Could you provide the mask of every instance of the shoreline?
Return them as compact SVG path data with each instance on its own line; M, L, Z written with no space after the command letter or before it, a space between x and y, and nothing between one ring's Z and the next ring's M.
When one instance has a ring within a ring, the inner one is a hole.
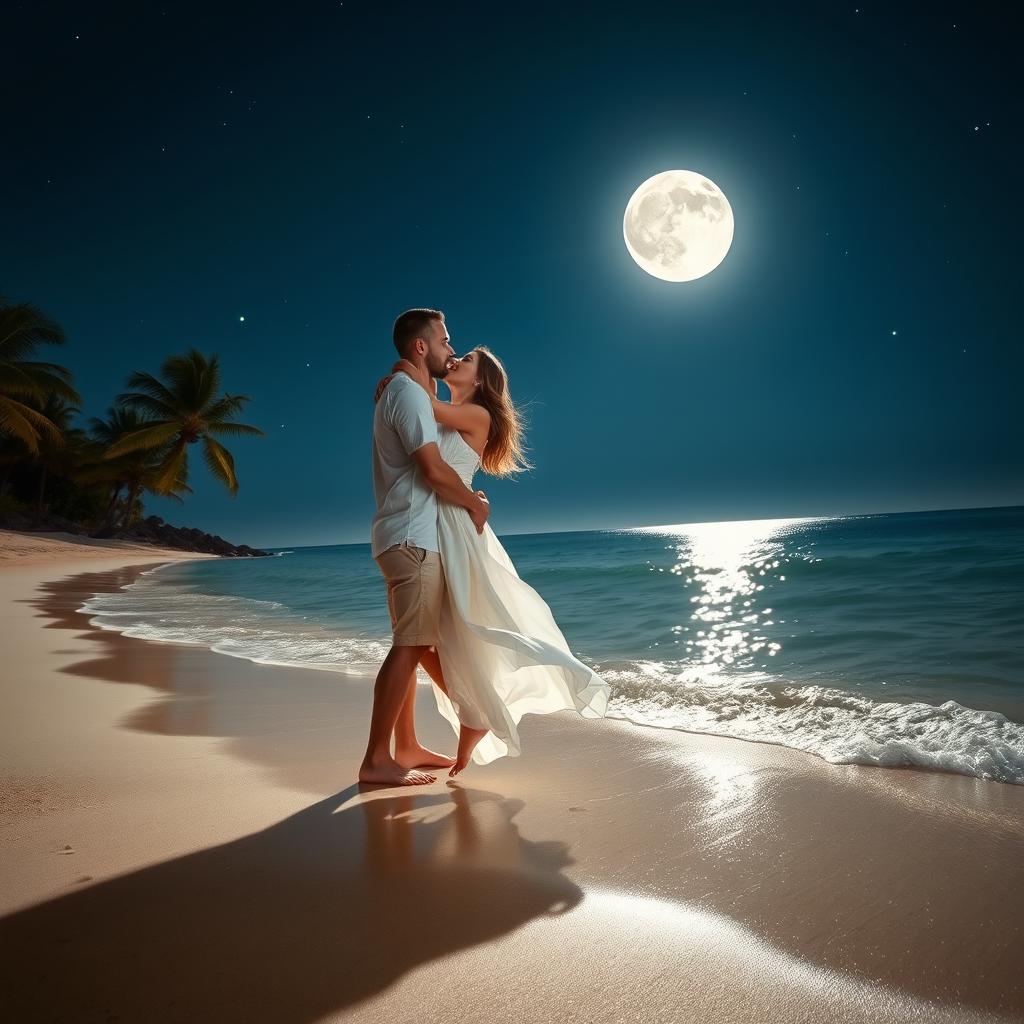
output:
M353 786L369 714L372 680L323 671L263 665L189 646L130 638L91 626L77 608L90 593L123 586L145 569L177 559L150 552L92 552L75 562L0 563L6 649L14 650L12 677L4 684L3 795L4 895L0 925L21 1019L109 1004L127 1018L249 1020L269 1005L281 1021L413 1014L417 999L439 1015L483 1020L496 991L527 1018L558 1012L563 999L595 1021L640 1014L675 1021L682 1009L710 1020L911 1020L1024 1019L1024 993L1016 974L1024 899L1019 883L1024 845L1024 788L928 771L841 765L774 744L639 727L614 718L587 723L568 713L523 720L524 756L468 768L458 781L400 790ZM417 717L423 742L448 751L455 740L426 687L417 688ZM184 941L197 921L223 944L224 988ZM137 970L121 977L117 966L133 924L147 939ZM170 969L179 974L175 1013L153 1001L153 986ZM391 950L398 921L411 931L411 949ZM485 1002L468 1013L455 992L479 991ZM343 979L323 958L326 949L350 966ZM652 971L665 991L649 1005ZM510 969L493 976L496 950ZM595 970L615 995L595 991Z

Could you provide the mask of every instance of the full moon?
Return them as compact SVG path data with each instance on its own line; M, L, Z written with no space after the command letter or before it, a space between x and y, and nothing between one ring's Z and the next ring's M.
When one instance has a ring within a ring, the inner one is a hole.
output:
M720 188L705 176L689 170L669 170L650 177L638 187L627 204L623 221L624 240L630 255L641 268L654 277L671 282L686 282L705 276L720 264L730 248L734 231L734 221L731 206Z

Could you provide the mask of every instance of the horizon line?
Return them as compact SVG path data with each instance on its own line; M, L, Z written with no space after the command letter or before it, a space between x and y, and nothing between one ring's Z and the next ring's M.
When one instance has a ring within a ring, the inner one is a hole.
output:
M724 523L743 523L787 521L794 522L858 518L885 515L910 515L935 512L980 511L1003 509L1024 508L1024 504L968 506L851 513L838 513L796 516L767 516L750 519L740 518L622 526L593 527L586 529L557 529L504 531L498 536L540 536L552 534L567 534L597 532L614 532L638 530L678 529L683 527L702 526ZM340 541L316 544L278 544L270 545L256 544L250 545L261 550L289 548L312 548L369 545L370 540L360 541Z

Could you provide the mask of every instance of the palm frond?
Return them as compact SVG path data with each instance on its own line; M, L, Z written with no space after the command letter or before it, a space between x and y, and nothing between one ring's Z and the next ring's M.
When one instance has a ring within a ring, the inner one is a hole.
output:
M165 495L175 490L177 485L183 483L187 478L188 469L187 462L187 442L181 441L170 450L164 462L155 472L148 485L153 492L160 495Z
M164 401L154 398L148 394L136 392L124 392L116 395L115 401L125 408L129 408L142 413L146 416L162 420L181 420L181 414L176 408L168 406Z
M27 397L41 397L41 392L38 384L32 376L23 369L23 364L16 362L0 362L0 392Z
M0 296L0 360L20 361L28 358L39 346L44 344L63 345L67 339L59 325L31 303L11 304Z
M166 405L167 409L175 413L179 412L178 403L178 397L171 391L158 379L151 374L140 371L134 371L127 380L127 388L143 392L153 399Z
M145 424L145 419L135 410L126 406L113 405L108 407L106 419L94 417L89 420L88 426L94 438L101 443L108 446L124 434L139 428Z
M206 432L211 435L230 436L252 435L255 436L265 436L265 432L255 426L230 422L218 422L214 423L209 423L206 428Z
M60 377L53 374L46 370L35 369L32 364L21 363L22 368L29 367L28 374L41 393L54 395L67 401L77 403L82 401L80 393L70 384Z
M7 396L0 395L0 433L7 433L19 439L33 455L38 455L40 450L40 441L44 439L55 446L63 443L63 438L59 429L43 414L27 405Z
M177 437L180 432L180 426L176 423L159 422L128 433L119 438L110 446L105 454L105 458L114 458L135 451L158 448L168 444Z
M246 395L224 395L207 407L204 413L204 418L208 421L226 420L240 412L246 402L251 399Z
M164 361L161 372L171 384L171 388L180 398L184 407L189 410L197 411L203 408L209 403L219 386L220 374L217 355L212 355L209 360L193 347L183 356L173 356Z
M61 365L49 362L41 361L31 361L21 360L19 364L23 367L57 376L69 382L72 378L72 372L67 368Z
M233 456L227 449L209 436L203 438L204 456L207 465L213 475L227 486L232 496L236 496L239 486L235 472Z

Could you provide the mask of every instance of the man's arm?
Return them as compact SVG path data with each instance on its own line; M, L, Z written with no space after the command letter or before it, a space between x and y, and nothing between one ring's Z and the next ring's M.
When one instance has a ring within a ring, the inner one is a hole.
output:
M459 505L468 511L478 533L482 533L489 514L489 501L479 492L474 492L467 487L453 468L442 459L437 443L432 442L423 445L411 454L427 483L441 499Z

